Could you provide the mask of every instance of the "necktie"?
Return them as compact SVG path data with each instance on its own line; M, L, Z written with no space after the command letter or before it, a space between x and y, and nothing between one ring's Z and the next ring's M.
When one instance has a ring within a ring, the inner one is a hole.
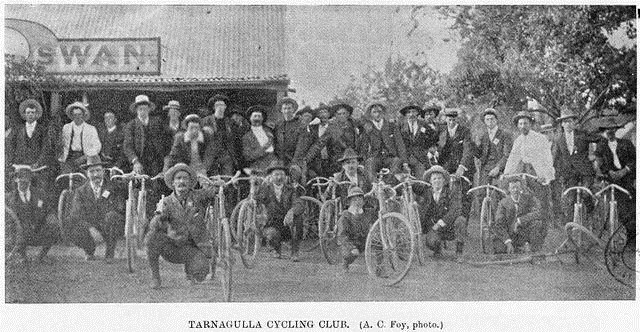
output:
M100 187L96 187L94 190L95 199L98 200L100 196L101 190L101 188Z
M617 154L617 149L615 149L611 152L613 152L613 156L614 166L619 169L622 169L621 163Z

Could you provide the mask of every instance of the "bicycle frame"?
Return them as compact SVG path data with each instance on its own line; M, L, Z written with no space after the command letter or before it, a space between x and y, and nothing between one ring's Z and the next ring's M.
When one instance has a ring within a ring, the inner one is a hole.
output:
M484 197L482 201L480 215L480 229L482 249L485 253L491 249L486 249L488 245L485 241L487 240L485 235L488 231L494 219L492 204L491 190L500 193L506 197L507 193L501 189L495 186L488 184L485 185L477 186L468 190L466 194L470 194L473 192L483 190L485 191Z
M605 200L608 200L609 207L608 221L609 233L609 237L613 236L614 233L617 228L618 224L617 206L617 201L615 195L615 191L618 190L630 197L632 196L627 190L620 186L612 183L606 186L595 194L596 198L597 197L603 196ZM607 194L608 192L609 196L605 196L602 194Z

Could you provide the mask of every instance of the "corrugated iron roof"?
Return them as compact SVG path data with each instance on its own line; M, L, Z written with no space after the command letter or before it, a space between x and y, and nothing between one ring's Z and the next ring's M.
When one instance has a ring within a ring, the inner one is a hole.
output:
M242 81L287 80L285 65L285 6L167 6L93 5L5 5L5 17L34 21L48 27L59 38L132 38L161 37L162 69L161 75L76 75L63 77L76 82L154 82L189 81L196 82L219 81Z

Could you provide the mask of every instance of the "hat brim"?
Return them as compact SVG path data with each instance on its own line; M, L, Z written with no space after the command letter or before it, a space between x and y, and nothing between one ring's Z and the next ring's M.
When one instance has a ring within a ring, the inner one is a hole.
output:
M136 109L137 105L145 104L149 105L151 109L150 109L149 113L153 112L156 108L156 104L150 101L143 101L141 102L135 102L131 104L130 103L129 109L131 113L136 113Z
M424 180L429 181L432 174L437 173L441 174L444 176L446 183L449 183L450 181L450 176L446 170L442 169L436 169L434 170L429 170L423 175Z
M25 113L27 108L35 108L36 110L36 120L40 119L41 118L43 113L43 109L42 106L36 101L31 99L29 100L23 101L19 106L19 113L22 119L26 121L26 115Z
M337 160L337 162L342 163L344 161L348 160L355 159L359 161L362 160L362 157L358 155L353 156L343 157Z
M168 105L164 105L166 106L163 106L162 110L165 111L166 111L173 108L174 109L178 110L179 111L181 110L180 107L172 106Z
M369 114L370 114L372 108L376 106L380 106L383 110L384 113L388 112L387 111L387 106L384 104L380 102L372 102L374 103L370 103L366 108L366 113Z
M425 108L423 114L426 114L428 112L435 112L435 115L433 116L437 117L440 113L440 108L434 107L428 107L430 108Z
M166 186L172 190L174 190L173 183L173 178L177 172L184 171L188 173L192 179L192 189L197 182L197 173L189 166L185 164L176 164L165 172L164 179Z
M513 121L514 125L517 125L517 122L520 120L518 119L524 118L528 119L531 123L535 123L535 119L533 117L525 115L517 115L513 117Z
M351 106L343 103L344 104L340 104L334 105L331 109L330 115L331 113L332 117L338 110L342 108L346 109L349 114L352 115L354 110L355 109Z
M227 96L221 95L216 95L212 97L207 101L207 106L209 109L213 109L215 105L215 102L220 101L224 101L226 106L229 106L230 102L229 98Z
M65 113L68 118L72 120L73 120L72 110L77 108L83 110L83 117L84 121L88 121L90 119L91 113L89 109L84 106L76 105L73 104L68 106L65 109Z
M288 103L290 103L294 105L294 109L297 110L299 106L297 102L294 99L290 98L286 97L288 98L284 98L277 103L277 109L279 110L281 109L283 104Z
M189 114L188 116L184 118L181 122L181 129L182 127L185 131L186 130L188 122L198 122L202 127L202 117L201 119L198 115L198 120L191 120L195 118L190 116Z
M274 171L277 170L281 170L285 172L285 174L289 175L289 170L287 167L281 166L277 166L273 167L270 167L266 169L266 174L270 174Z
M417 110L419 115L419 116L423 117L426 111L421 108L416 106L409 106L401 109L399 112L401 115L406 116L406 113L411 110Z

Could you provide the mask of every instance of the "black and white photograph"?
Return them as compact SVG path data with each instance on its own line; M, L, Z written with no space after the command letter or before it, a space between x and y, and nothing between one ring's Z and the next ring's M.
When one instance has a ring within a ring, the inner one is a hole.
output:
M13 330L181 330L484 331L640 331L637 300L636 188L637 42L638 9L635 4L390 4L126 3L102 4L4 4L4 232L2 324ZM117 308L130 311L131 317L116 315Z

